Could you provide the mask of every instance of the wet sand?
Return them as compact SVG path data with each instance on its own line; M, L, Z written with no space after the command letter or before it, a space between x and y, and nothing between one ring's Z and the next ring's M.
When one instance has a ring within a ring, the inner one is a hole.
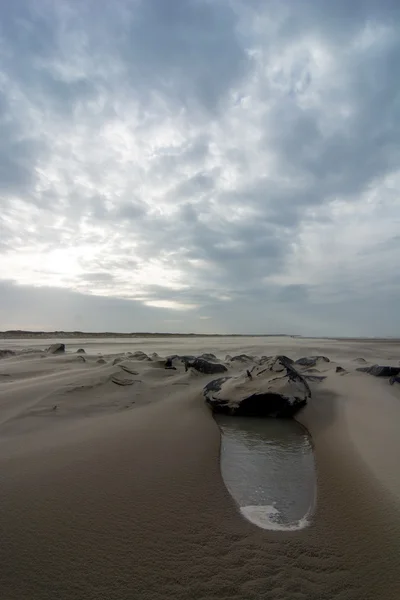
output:
M227 338L212 340L136 340L132 351L171 353L215 352L219 356L239 351L255 354L285 353L293 358L322 352L333 360L324 367L325 382L313 385L313 399L297 418L312 434L318 481L317 507L310 527L294 532L264 531L247 522L240 514L222 480L219 462L220 432L201 396L202 385L214 377L164 369L159 361L128 361L134 383L126 386L116 385L110 378L121 377L121 366L112 364L114 355L122 351L118 344L102 346L106 364L97 364L98 356L86 345L85 363L73 354L42 357L42 352L17 355L0 361L0 532L0 595L7 600L24 598L45 599L221 599L388 600L400 598L400 481L399 458L400 387L355 371L361 356L370 363L399 364L400 345L392 342L289 339ZM337 363L350 371L345 375L334 373Z

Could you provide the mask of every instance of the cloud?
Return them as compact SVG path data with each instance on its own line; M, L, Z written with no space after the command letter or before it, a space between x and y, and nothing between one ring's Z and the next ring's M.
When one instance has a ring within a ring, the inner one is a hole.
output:
M30 318L30 328L73 327L71 312L59 311L57 325L45 310L46 298L71 297L85 328L127 330L160 328L173 318L181 331L192 331L194 322L223 331L258 333L276 331L321 335L400 335L400 282L396 274L396 257L400 251L399 86L395 72L400 58L400 35L395 26L400 10L394 1L357 0L351 4L324 0L285 3L254 0L178 0L171 5L160 0L117 0L112 7L104 4L42 1L0 6L0 195L1 199L0 232L1 273L10 297L24 294L41 299ZM11 301L1 315L0 328L24 318ZM123 306L116 316L88 314L88 306ZM380 325L371 317L385 305ZM101 315L96 327L92 315Z

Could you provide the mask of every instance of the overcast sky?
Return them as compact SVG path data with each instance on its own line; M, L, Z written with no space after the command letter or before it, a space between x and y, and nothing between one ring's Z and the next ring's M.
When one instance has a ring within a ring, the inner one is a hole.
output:
M125 0L16 0L0 3L0 328L252 333L290 333L308 335L400 335L400 2L396 0Z

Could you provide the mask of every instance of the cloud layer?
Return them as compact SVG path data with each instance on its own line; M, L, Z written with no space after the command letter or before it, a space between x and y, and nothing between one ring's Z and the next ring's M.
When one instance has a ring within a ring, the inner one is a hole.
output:
M0 6L0 294L0 328L259 333L279 332L318 335L400 335L400 87L396 71L400 60L399 6L397 2L311 0L303 2L240 0L118 0L114 3L22 0Z

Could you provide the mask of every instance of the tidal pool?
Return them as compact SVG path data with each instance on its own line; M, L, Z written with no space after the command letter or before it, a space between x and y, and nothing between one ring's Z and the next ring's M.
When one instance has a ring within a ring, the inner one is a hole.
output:
M309 524L316 501L316 477L313 451L310 437L306 430L293 419L261 419L246 417L233 417L217 415L216 420L221 430L221 470L223 479L228 490L238 505L243 516L253 523L265 529L284 530L294 530L303 528Z

